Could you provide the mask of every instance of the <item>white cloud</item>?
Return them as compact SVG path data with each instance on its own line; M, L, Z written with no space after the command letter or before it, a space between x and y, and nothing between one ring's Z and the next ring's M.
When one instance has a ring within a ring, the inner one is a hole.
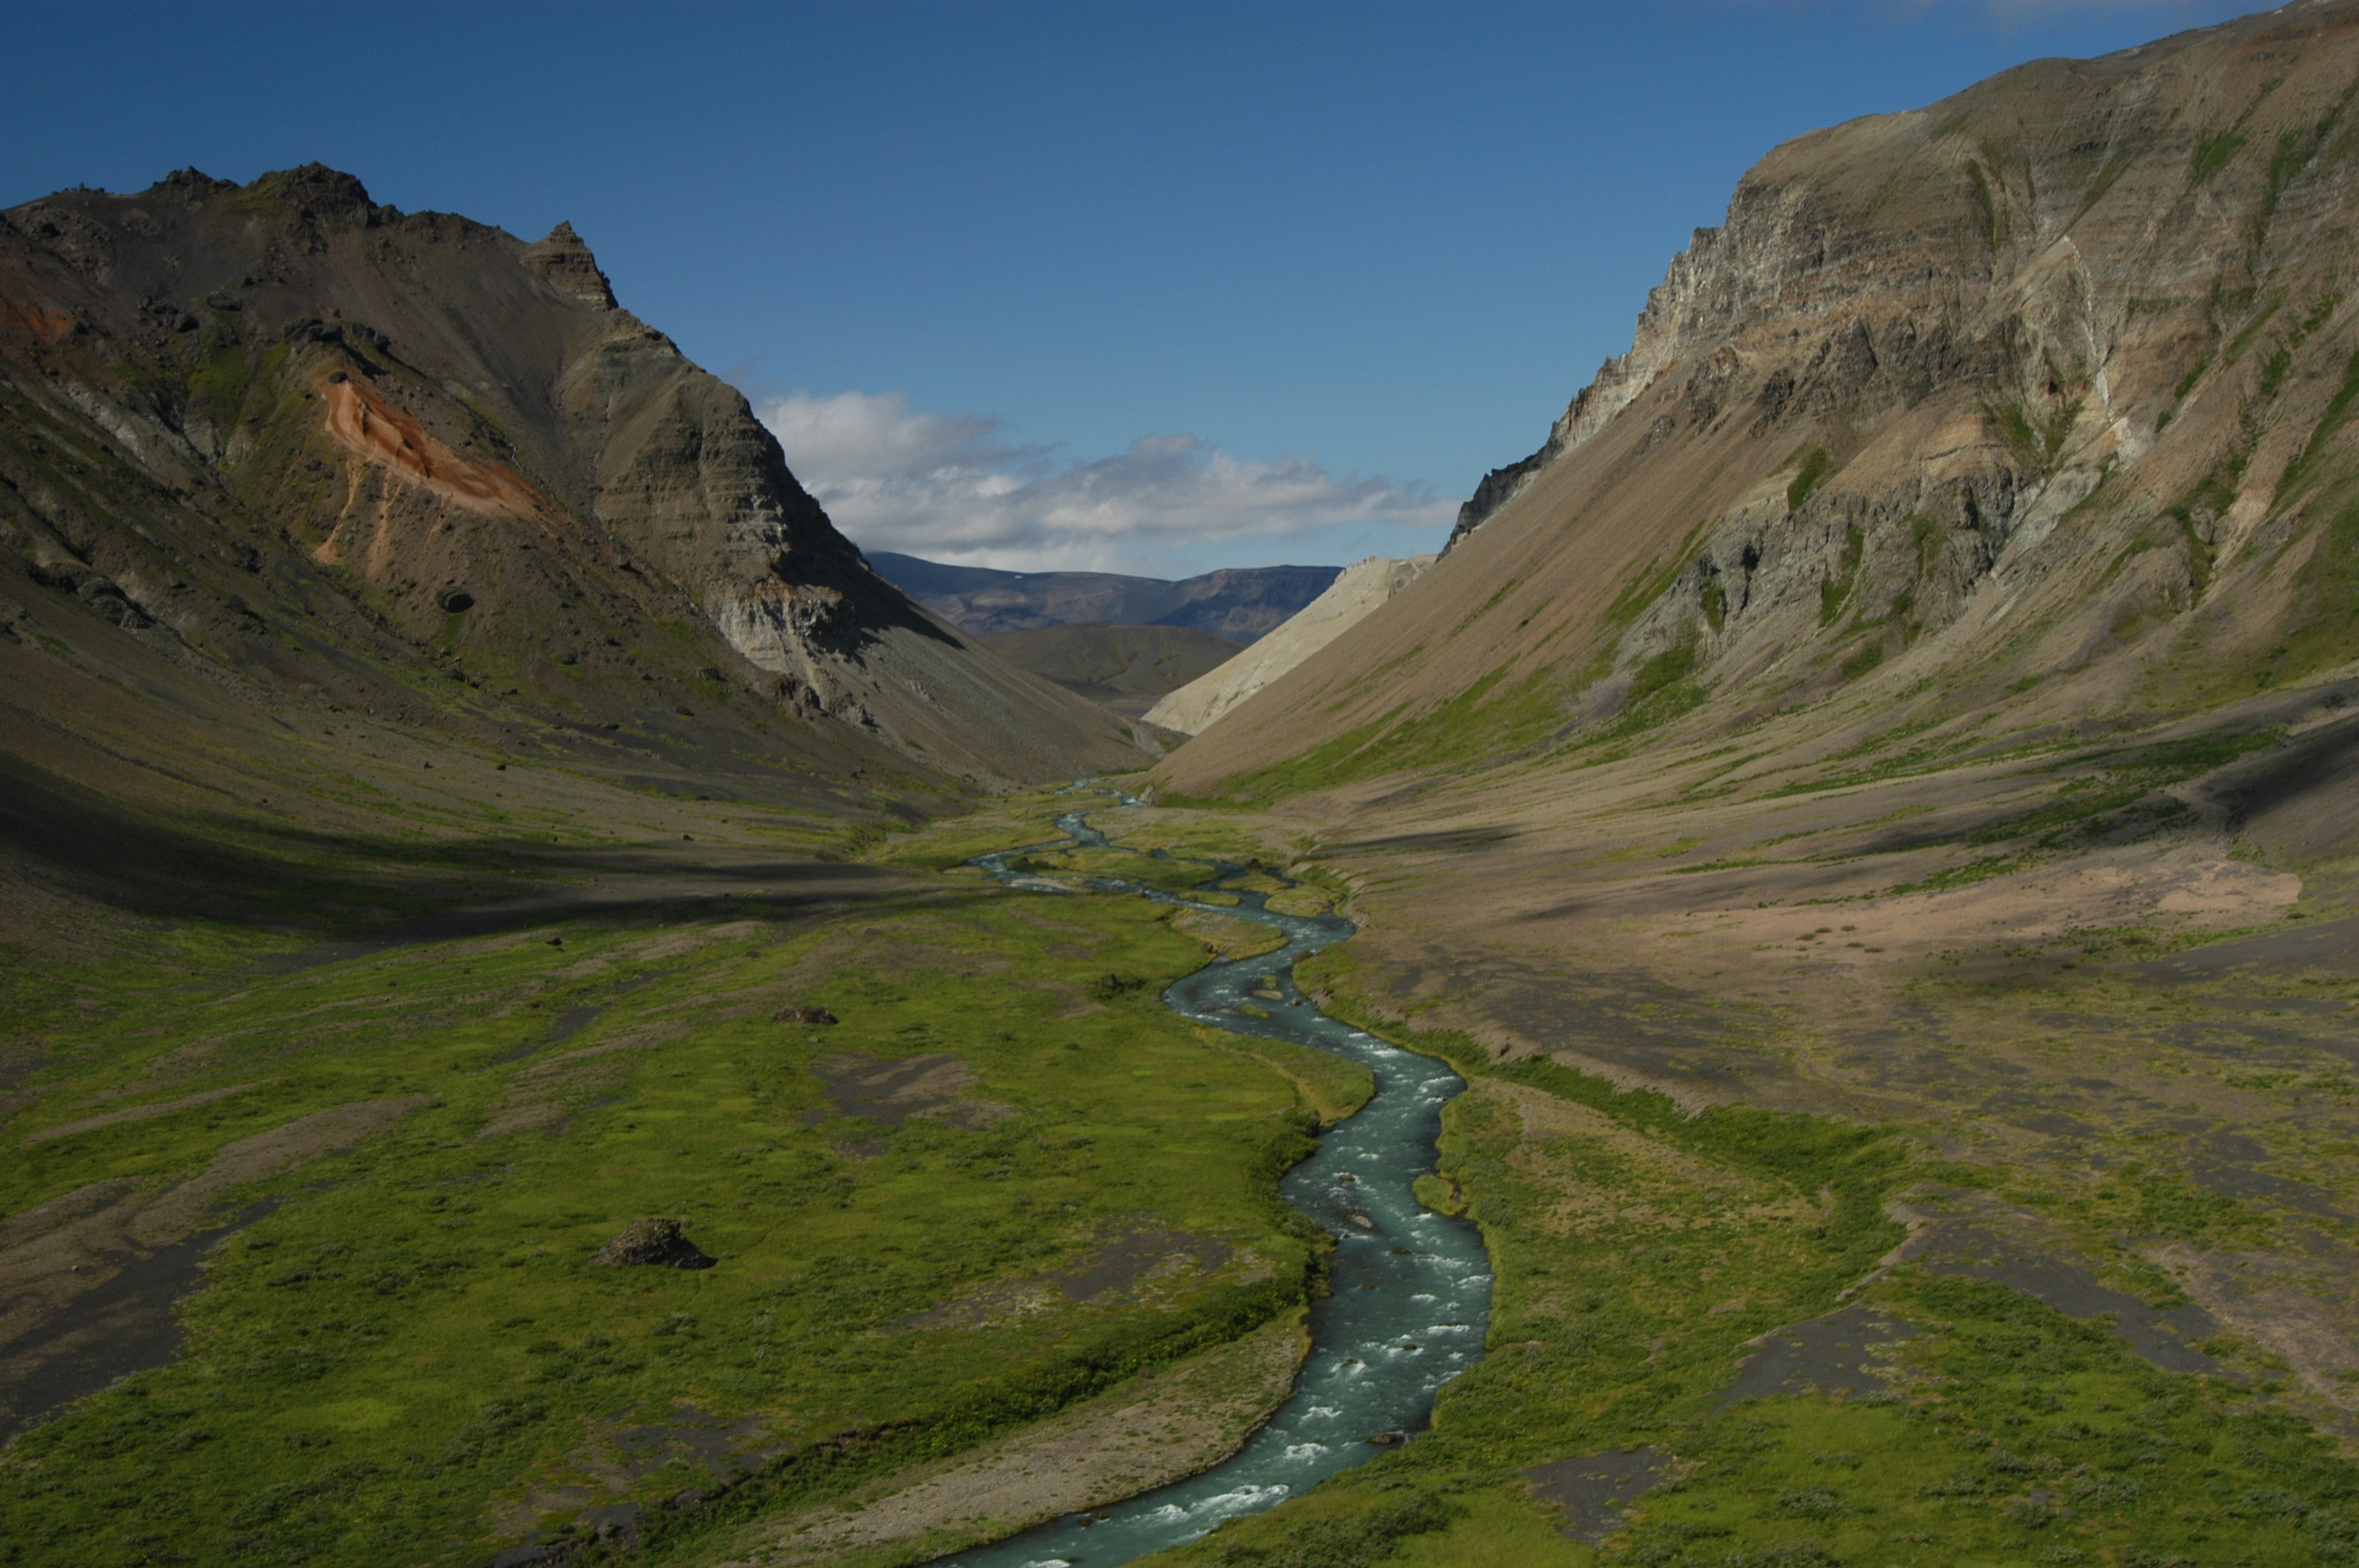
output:
M1188 435L1140 437L1118 456L1059 464L1044 448L1012 443L999 420L978 416L948 416L914 409L900 393L813 395L799 392L756 403L757 413L779 438L792 470L856 543L947 562L1016 569L1114 569L1153 572L1318 557L1341 560L1372 553L1406 554L1437 547L1458 503L1384 479L1334 476L1312 459L1242 460Z

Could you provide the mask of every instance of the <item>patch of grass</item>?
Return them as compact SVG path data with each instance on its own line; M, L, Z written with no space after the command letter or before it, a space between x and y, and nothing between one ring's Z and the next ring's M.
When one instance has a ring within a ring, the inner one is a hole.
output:
M2003 243L2006 236L2006 215L1993 189L1993 181L1977 160L1968 159L1966 166L1971 189L1982 218L1982 236L1987 248L1995 253Z
M1787 491L1787 503L1789 512L1799 510L1810 497L1838 469L1831 454L1822 447L1811 446L1788 460L1797 467Z
M1278 763L1223 781L1222 795L1236 803L1261 803L1391 772L1466 764L1488 753L1510 752L1537 741L1562 720L1555 695L1559 678L1546 667L1510 686L1504 684L1509 669L1504 664L1443 703L1416 715L1398 708L1382 719Z
M1759 1334L1831 1311L1889 1242L1879 1195L1933 1174L1967 1183L1994 1173L1911 1162L1902 1143L1875 1129L1721 1108L1689 1117L1658 1095L1618 1092L1545 1060L1500 1063L1465 1036L1388 1023L1357 998L1355 956L1334 948L1303 966L1339 1014L1451 1061L1474 1087L1445 1111L1444 1167L1484 1229L1495 1282L1488 1358L1443 1390L1431 1433L1401 1453L1335 1476L1307 1498L1215 1535L1180 1561L1217 1563L1222 1542L1252 1543L1261 1562L1311 1562L1331 1524L1423 1494L1451 1517L1440 1528L1360 1544L1368 1562L1795 1565L1897 1560L1950 1563L2159 1563L2200 1533L2224 1561L2344 1561L2359 1542L2359 1470L2304 1421L2218 1381L2164 1372L2141 1360L2102 1322L2076 1322L2011 1288L1902 1267L1859 1298L1913 1331L1888 1364L1891 1385L1833 1397L1799 1385L1733 1404L1723 1394ZM1542 1461L1646 1446L1678 1460L1601 1552L1547 1539L1517 1478ZM2095 1229L2139 1223L2224 1244L2234 1236L2169 1198L2161 1207L2095 1217Z
M1820 623L1822 628L1833 625L1838 620L1850 597L1864 556L1864 535L1855 524L1847 524L1844 543L1835 576L1822 579L1821 589Z
M2223 358L2230 363L2241 358L2245 351L2260 333L2274 319L2285 305L2285 296L2278 295L2271 297L2266 305L2247 321L2229 345Z
M2354 401L2359 399L2359 351L2354 351L2345 365L2344 377L2299 453L2288 462L2278 482L2279 498L2289 497L2314 475L2328 441L2347 424Z
M2234 131L2199 134L2190 166L2191 182L2199 186L2225 166L2246 144L2246 137Z

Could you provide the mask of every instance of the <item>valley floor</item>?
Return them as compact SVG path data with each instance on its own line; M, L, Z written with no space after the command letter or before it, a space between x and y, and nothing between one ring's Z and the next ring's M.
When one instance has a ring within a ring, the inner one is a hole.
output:
M21 1563L526 1563L576 1545L679 1563L904 1564L1201 1467L1239 1443L1290 1385L1323 1238L1275 1198L1276 1175L1368 1092L1353 1063L1187 1026L1156 1000L1168 981L1256 935L1133 898L1010 894L962 864L976 852L1052 839L1053 796L857 842L858 861L785 861L746 847L643 843L462 928L388 945L158 934L142 957L25 966L13 980L0 1347L0 1536ZM1643 884L1575 877L1594 950L1553 927L1518 949L1511 913L1555 863L1522 842L1517 881L1479 851L1517 832L1496 817L1357 838L1304 815L1149 808L1102 814L1112 849L1038 853L1038 875L1118 874L1179 890L1203 874L1153 849L1259 860L1312 908L1348 891L1364 935L1300 967L1328 1007L1462 1073L1430 1199L1480 1224L1496 1276L1488 1358L1445 1389L1430 1433L1166 1557L1206 1565L2287 1563L2344 1560L2359 1549L2359 1474L2338 1434L2357 1357L2340 1354L2349 1233L2334 1173L2349 1145L2332 910L2263 913L2043 937L1867 968L1892 905L1742 897L1675 866L1746 858L1689 833L1669 860L1589 845ZM601 1251L642 1217L673 1217L711 1268L609 1265ZM1634 887L1701 889L1653 925L1596 911Z

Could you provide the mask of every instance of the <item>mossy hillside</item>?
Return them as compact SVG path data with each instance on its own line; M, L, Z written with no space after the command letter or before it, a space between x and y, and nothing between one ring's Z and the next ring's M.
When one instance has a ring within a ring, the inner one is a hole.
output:
M1224 780L1219 799L1239 805L1265 804L1349 783L1408 770L1475 765L1486 757L1504 756L1535 742L1563 723L1561 702L1568 683L1560 670L1549 665L1510 682L1511 666L1503 664L1442 703L1414 714L1402 708L1287 760ZM1212 804L1174 795L1169 804Z
M197 994L126 994L103 1022L54 1019L42 1105L88 1102L168 1061L200 1060L173 1094L249 1082L255 1087L181 1114L37 1144L11 1170L10 1211L115 1175L154 1183L199 1170L223 1143L312 1108L397 1095L420 1101L381 1137L232 1195L279 1206L223 1245L187 1315L188 1352L19 1439L0 1468L0 1516L22 1562L145 1562L165 1542L201 1560L480 1562L487 1511L511 1538L532 1521L532 1497L580 1484L620 1433L690 1411L775 1443L867 1433L742 1490L749 1497L811 1494L1037 1417L1136 1369L1244 1333L1301 1298L1311 1248L1273 1196L1312 1108L1331 1115L1349 1091L1297 1092L1303 1075L1201 1040L1154 1000L1201 952L1134 900L1027 898L977 889L780 938L766 922L565 927L562 948L535 938L433 946L258 982L249 970ZM1034 1286L1123 1235L1156 1224L1220 1239L1233 1249L1222 1272L1084 1304ZM882 1062L926 1052L955 1057L974 1080L944 1107L890 1129L835 1111L811 1066L855 1052ZM594 1267L592 1253L641 1214L675 1215L719 1265L703 1272ZM678 1457L625 1488L652 1498L713 1477ZM785 1000L831 1007L835 1028L770 1022ZM1149 981L1098 1001L1086 988L1110 969ZM15 1140L62 1118L37 1108L0 1127ZM995 1311L993 1290L1028 1290L1027 1313ZM551 1026L575 1008L603 1011L562 1040Z
M1370 1013L1363 1022L1457 1064L1474 1087L1446 1112L1442 1165L1484 1227L1496 1275L1489 1358L1442 1390L1430 1434L1268 1514L1228 1527L1171 1560L1215 1564L1484 1562L1574 1565L1782 1563L1987 1564L2340 1562L2359 1554L2359 1472L2306 1422L2242 1385L2158 1371L2098 1323L2076 1323L2015 1290L1903 1268L1854 1296L1916 1331L1893 1360L1891 1391L1839 1400L1803 1390L1731 1403L1723 1393L1757 1334L1839 1306L1899 1232L1881 1214L1882 1199L1928 1173L1901 1140L1870 1128L1723 1109L1689 1119L1654 1095L1625 1094L1548 1063L1495 1064L1463 1037L1386 1023ZM1643 1445L1676 1456L1670 1474L1596 1550L1554 1534L1554 1509L1533 1501L1520 1472L1543 1460ZM1304 965L1336 1012L1354 1016L1353 954L1337 949ZM2144 1214L2138 1223L2178 1225L2190 1217Z

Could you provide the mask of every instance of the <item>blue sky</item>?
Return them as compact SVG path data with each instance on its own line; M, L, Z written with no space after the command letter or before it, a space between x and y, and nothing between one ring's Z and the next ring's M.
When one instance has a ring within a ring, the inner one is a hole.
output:
M1528 451L1603 359L1624 349L1646 293L1694 227L1717 222L1738 175L1777 142L1818 125L1930 102L2027 58L2099 53L2254 8L2203 0L1676 0L1664 4L1038 4L196 5L1 3L13 69L0 104L0 204L79 182L133 190L183 165L236 179L315 158L359 174L380 202L460 211L532 238L566 218L592 243L625 304L745 389L845 529L864 545L1011 568L1081 566L1163 573L1429 549L1481 472Z

